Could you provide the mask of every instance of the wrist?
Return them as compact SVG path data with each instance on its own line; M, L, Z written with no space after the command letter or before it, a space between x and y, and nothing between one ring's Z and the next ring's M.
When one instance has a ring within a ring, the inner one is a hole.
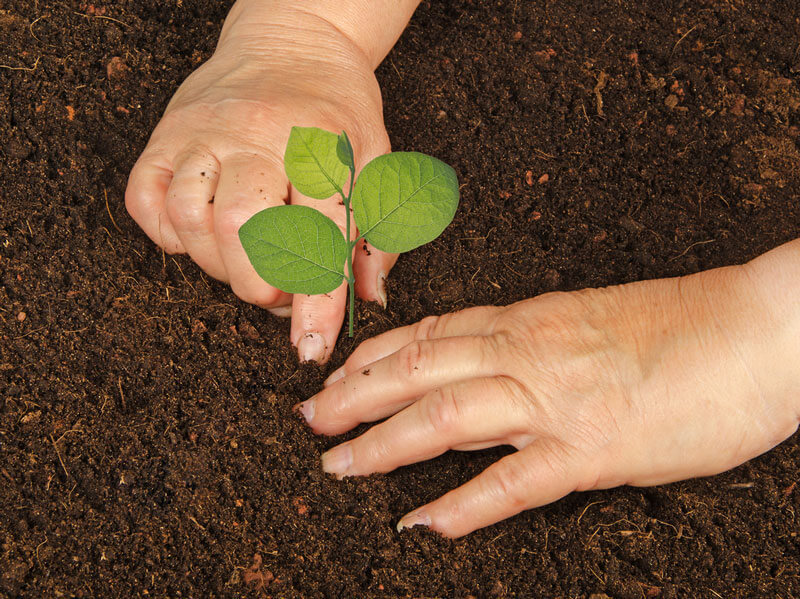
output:
M410 19L420 0L311 0L299 3L295 0L238 0L229 13L220 37L220 45L225 39L241 36L263 36L264 28L273 25L290 28L301 34L307 32L312 43L305 42L305 46L314 46L330 38L340 37L358 51L373 71L377 67L396 42Z
M748 289L759 301L762 307L757 325L762 328L764 339L764 358L773 363L774 374L782 392L792 404L797 414L800 415L800 363L797 358L800 353L800 239L783 245L759 257L743 266L742 270L748 282Z

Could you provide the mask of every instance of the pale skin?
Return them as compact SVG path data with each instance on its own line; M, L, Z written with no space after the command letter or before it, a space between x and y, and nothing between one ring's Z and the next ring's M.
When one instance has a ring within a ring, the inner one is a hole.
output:
M341 434L364 422L385 421L322 455L323 470L341 477L389 471L448 452L512 444L517 450L457 489L399 519L398 529L422 525L454 538L577 491L628 484L646 486L723 472L769 450L795 432L800 418L800 244L796 239L748 263L682 277L577 292L549 294L504 307L482 307L424 320L365 341L329 379L320 393L297 406L316 434ZM153 240L169 251L186 252L211 275L228 282L240 298L292 316L292 337L303 359L327 360L342 322L345 304L344 286L328 297L287 296L258 280L233 237L240 224L256 211L282 201L319 204L290 190L279 161L292 124L348 131L363 163L390 149L381 117L380 94L372 72L404 29L417 1L306 1L303 14L282 1L240 0L230 12L216 55L181 86L132 173L126 201L132 215ZM385 303L382 281L397 257L371 249L370 255L356 251L354 268L360 297ZM347 86L321 84L318 70L350 80ZM322 209L336 220L338 204L332 200Z

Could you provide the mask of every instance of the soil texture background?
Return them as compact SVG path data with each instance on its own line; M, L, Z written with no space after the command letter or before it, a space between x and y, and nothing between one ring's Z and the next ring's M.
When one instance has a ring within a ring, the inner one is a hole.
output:
M419 530L396 534L397 518L470 478L509 450L454 453L383 476L340 482L321 473L318 456L338 440L312 436L290 407L319 390L326 373L340 364L360 340L422 318L475 305L506 304L541 293L678 275L745 261L800 235L800 6L796 1L448 0L423 2L397 46L378 71L393 148L428 152L454 166L464 187L456 220L436 242L401 257L390 278L388 310L359 302L356 340L341 338L330 367L300 366L288 340L288 323L237 300L226 286L209 279L185 256L164 256L127 215L122 201L127 175L178 84L212 52L230 2L183 0L57 1L1 0L0 25L0 597L325 597L614 597L800 597L799 439L796 435L770 453L721 476L663 486L576 494L453 542Z

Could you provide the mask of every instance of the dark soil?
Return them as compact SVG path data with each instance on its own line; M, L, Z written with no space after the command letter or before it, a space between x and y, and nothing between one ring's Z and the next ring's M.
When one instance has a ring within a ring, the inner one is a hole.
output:
M337 440L312 436L291 411L291 405L317 391L327 371L341 363L359 340L430 315L482 304L504 304L544 292L679 275L744 261L800 235L800 4L791 0L602 1L434 0L423 5L379 73L393 146L431 153L456 166L464 199L454 224L434 243L402 257L391 277L389 310L359 303L356 342L341 338L330 368L300 367L288 340L288 323L240 301L183 257L163 256L126 214L122 199L127 175L175 88L212 51L229 3L212 0L129 0L89 4L52 0L2 0L0 16L0 589L1 597L697 597L800 597L799 436L766 455L722 476L664 486L577 494L453 542L426 531L394 532L399 516L472 477L507 450L453 454L387 475L339 482L320 473L319 454Z

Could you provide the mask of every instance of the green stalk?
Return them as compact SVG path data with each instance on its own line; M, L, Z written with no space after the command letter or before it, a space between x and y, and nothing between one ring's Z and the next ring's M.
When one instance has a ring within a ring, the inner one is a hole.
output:
M353 270L352 259L353 251L356 245L357 241L351 241L351 224L350 201L352 194L355 176L355 170L351 168L350 186L348 194L346 197L342 193L343 202L346 213L346 238L348 246L347 261L348 274L347 279L349 290L349 314L348 335L351 339L354 335L353 331L354 321L354 287L355 279Z

